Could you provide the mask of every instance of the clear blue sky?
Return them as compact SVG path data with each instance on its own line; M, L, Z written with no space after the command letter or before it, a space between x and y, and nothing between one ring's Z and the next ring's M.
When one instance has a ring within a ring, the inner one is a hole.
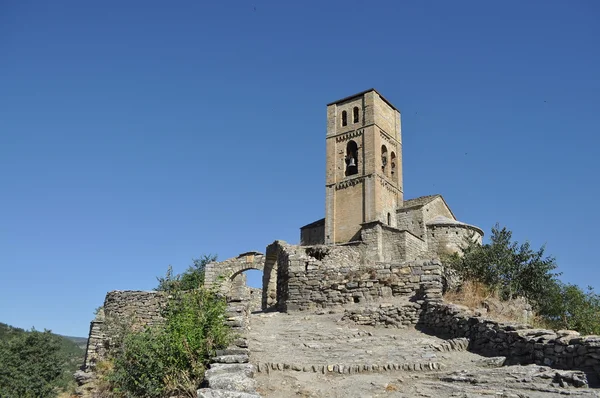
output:
M370 3L363 1L101 1L0 1L0 321L21 327L49 328L58 333L86 337L94 309L102 304L106 291L121 289L151 290L170 264L180 273L199 255L216 252L221 260L249 250L261 251L276 238L298 244L299 227L324 216L324 161L327 103L374 86L401 110L403 125L405 198L441 193L460 220L478 225L488 233L497 221L514 231L516 240L530 240L535 247L546 244L548 253L556 256L565 281L600 288L600 271L597 248L599 215L600 3L596 0L566 1L395 1Z

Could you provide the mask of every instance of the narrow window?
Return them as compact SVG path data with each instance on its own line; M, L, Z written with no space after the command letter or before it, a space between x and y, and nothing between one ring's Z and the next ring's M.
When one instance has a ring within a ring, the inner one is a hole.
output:
M342 113L342 126L347 126L347 113L348 112L344 111Z
M396 156L394 152L392 150L390 157L390 162L391 176L394 177L396 170Z
M387 223L390 227L391 225L391 214L389 213L387 213Z
M353 110L353 123L358 123L359 121L359 109L358 107L354 107Z
M387 167L388 163L388 156L387 147L384 145L382 145L381 150L382 171L385 175L388 175L387 172L389 169L389 167Z
M358 147L355 141L350 140L347 145L345 161L346 165L346 176L354 175L358 173Z

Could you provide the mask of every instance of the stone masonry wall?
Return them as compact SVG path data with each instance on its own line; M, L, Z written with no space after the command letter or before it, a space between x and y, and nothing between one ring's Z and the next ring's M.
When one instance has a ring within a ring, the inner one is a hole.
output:
M427 332L449 340L449 342L463 341L469 350L487 356L501 356L506 358L504 365L522 365L535 364L549 366L560 369L579 369L598 379L600 375L600 336L581 336L577 331L565 330L557 331L532 328L528 325L498 322L484 317L462 306L444 303L437 298L426 297L420 300L378 303L370 307L365 306L347 307L343 318L364 325L404 328L413 325Z
M377 259L377 261L386 262L413 260L422 257L427 250L426 242L407 231L402 231L385 225L380 222L362 223L361 239L363 243L367 258Z
M167 298L164 293L151 291L112 291L107 294L102 309L91 324L84 365L84 371L93 370L96 364L105 357L106 352L110 347L111 334L115 332L111 328L117 328L121 324L125 324L137 330L163 321L161 310L166 303Z
M300 245L306 246L307 245L316 245L325 243L325 219L323 219L301 228L301 238Z
M417 261L402 263L376 263L372 265L359 265L348 267L329 267L317 261L306 261L300 262L291 260L286 276L287 280L286 305L286 310L305 310L313 308L353 305L357 303L366 303L384 299L401 298L414 300L441 299L441 265L437 260Z
M421 315L420 324L427 330L450 338L465 337L469 339L469 350L492 356L503 356L507 358L506 364L534 364L545 365L563 369L573 369L592 370L597 376L600 371L600 336L581 336L578 332L569 330L557 331L542 329L534 329L527 325L503 323L478 316L464 307L440 302L428 303L426 310Z
M459 252L469 237L474 233L477 235L473 238L481 243L481 236L474 228L463 225L427 225L427 242L430 252L436 253L440 255Z

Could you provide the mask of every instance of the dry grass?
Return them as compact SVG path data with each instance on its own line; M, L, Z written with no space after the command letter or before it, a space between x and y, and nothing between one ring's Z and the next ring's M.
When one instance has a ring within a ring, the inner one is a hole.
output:
M473 310L480 310L487 316L498 321L517 323L537 324L535 317L532 314L529 306L525 299L521 298L505 301L501 300L496 293L486 285L482 283L473 281L467 281L461 285L459 289L448 292L444 295L444 301L465 306Z
M482 283L473 281L467 281L462 284L459 289L447 292L444 296L444 300L451 303L463 305L472 309L482 308L484 302L489 298L495 296L494 292L490 290L488 286Z
M395 385L390 383L386 385L385 390L387 392L393 392L398 391L398 387Z

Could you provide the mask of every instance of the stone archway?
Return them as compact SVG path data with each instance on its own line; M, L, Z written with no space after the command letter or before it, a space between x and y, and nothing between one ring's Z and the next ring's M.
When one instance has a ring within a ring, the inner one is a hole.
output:
M222 294L229 298L236 295L240 292L241 285L245 282L244 278L240 278L239 275L248 270L258 270L263 272L263 278L261 298L261 308L265 310L265 297L274 295L268 290L275 289L270 283L265 284L265 266L266 256L258 252L248 252L240 254L238 257L219 262L211 263L206 266L205 273L205 287L210 288L216 288ZM267 280L276 279L268 275ZM267 272L272 272L272 267L269 267Z
M247 270L259 270L263 272L261 305L262 311L273 310L286 310L285 304L288 294L288 266L289 260L288 245L284 242L276 241L267 247L266 255L258 252L247 252L228 260L207 264L205 271L205 288L216 288L222 294L230 297L235 286L235 277Z

